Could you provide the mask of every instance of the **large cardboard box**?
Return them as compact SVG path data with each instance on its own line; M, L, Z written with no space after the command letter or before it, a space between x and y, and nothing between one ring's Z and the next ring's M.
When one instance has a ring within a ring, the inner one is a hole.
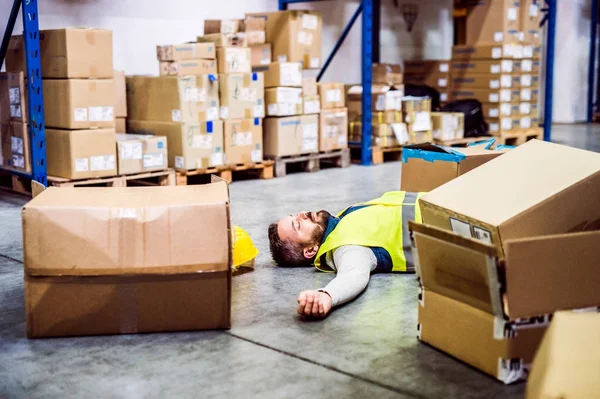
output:
M114 112L115 102L115 87L113 79L43 79L45 125L52 128L75 129L104 128L115 128L115 116Z
M431 117L432 131L434 139L444 141L448 140L461 139L464 137L464 113L460 112L456 113L448 112L432 112Z
M127 116L126 86L125 75L124 71L115 70L114 73L115 104L114 112L115 118L126 118Z
M401 190L413 192L428 192L502 155L504 151L489 150L477 146L462 148L453 148L430 143L405 146L402 151Z
M264 44L259 44L250 46L251 56L251 65L253 69L253 72L256 72L255 67L260 67L271 63L271 43L266 43Z
M254 72L261 72L264 76L264 82L265 88L284 86L291 87L302 87L303 83L302 72L302 64L298 62L274 62L258 68L254 68Z
M390 86L399 85L403 83L403 77L402 70L401 66L396 64L374 63L372 67L372 83L382 84Z
M598 373L600 354L600 315L596 312L575 313L562 311L556 313L549 328L543 339L534 359L528 380L525 399L552 398L560 397L571 398L589 398L600 397L600 382L598 378Z
M517 41L519 37L520 22L519 15L520 8L519 1L511 0L487 0L473 3L469 8L466 19L466 45L481 44L500 43Z
M302 62L304 69L315 69L321 67L321 43L322 21L321 13L317 11L299 10L284 11L250 14L250 16L266 18L266 41L272 44L272 49L273 61L286 62Z
M347 148L348 146L348 115L347 108L339 108L337 109L322 109L320 116L320 122L319 133L320 137L319 142L319 151L328 151Z
M249 164L263 161L263 123L261 118L253 118L252 119L228 120L224 122L224 145L225 149L226 163L231 165L242 164Z
M516 116L509 117L489 118L485 118L489 128L489 133L494 135L498 135L503 132L511 132L520 129L520 117Z
M494 246L501 257L506 253L505 241L546 234L559 234L587 229L600 224L600 209L597 205L600 194L600 154L553 143L536 140L532 140L428 193L420 201L424 223L483 241Z
M168 149L167 153L169 167L181 170L193 170L219 166L225 164L223 129L223 121L193 122L180 123L176 122L157 122L128 120L128 133L146 134L166 137Z
M451 64L451 73L452 77L460 77L469 74L486 74L499 75L505 73L509 74L514 72L518 72L515 67L517 61L510 59L485 60L475 59L466 59L462 60L453 60ZM518 61L519 65L521 61Z
M451 90L450 93L451 101L454 101L466 99L476 99L483 103L488 103L511 102L518 99L513 96L516 92L510 89L463 89Z
M27 117L28 105L26 100L27 96L27 92L25 88L24 72L10 73L2 72L0 75L0 121L17 121L26 123L28 119Z
M9 121L2 121L0 124L0 140L1 144L0 149L0 158L3 158L3 164L4 168L28 173L31 172L31 150L29 142L28 126L26 123Z
M201 59L188 59L190 60L172 61L159 61L159 74L162 76L167 76L171 75L178 76L196 75L213 74L217 74L218 72L217 62L215 60Z
M319 115L304 115L276 118L266 118L264 121L264 152L265 156L276 157L314 153L319 151Z
M25 278L25 303L28 338L182 331L229 328L231 324L231 229L228 187L224 181L208 185L158 187L62 188L49 187L27 204L22 211Z
M262 118L265 116L264 93L264 75L259 72L254 72L249 74L235 74L219 75L220 87L219 85L220 97L220 115L221 119L226 120L252 118Z
M74 130L60 130L47 128L46 133L47 171L49 176L59 177L72 180L113 176L117 175L116 154L116 135L114 129Z
M216 59L216 46L212 43L195 43L189 43L170 45L161 45L157 46L157 59L160 61L181 61L186 60L209 59L213 60Z
M284 87L278 87L274 88L267 88L265 91L265 102L267 109L267 116L283 116L298 115L304 113L303 104L302 89L300 88Z
M219 74L240 73L248 73L252 72L251 61L251 50L246 47L219 47L217 50L218 72Z
M113 78L113 38L112 31L108 30L92 28L65 28L67 29L44 30L40 31L41 71L43 78ZM6 57L6 71L11 72L27 71L23 36L19 35L11 37Z
M117 168L119 175L133 174L154 171L158 171L166 169L168 164L167 153L168 155L166 137L162 136L127 134L117 134L116 137L118 163Z
M134 120L158 121L167 122L190 122L211 121L219 119L219 89L220 85L215 75L187 76L180 77L172 76L162 76L158 77L142 76L126 76L127 85L128 118Z

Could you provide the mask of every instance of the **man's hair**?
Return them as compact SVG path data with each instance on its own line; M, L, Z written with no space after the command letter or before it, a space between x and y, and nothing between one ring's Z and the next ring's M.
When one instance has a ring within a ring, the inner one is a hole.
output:
M275 263L279 266L308 266L312 264L313 260L305 257L303 252L304 248L301 244L296 244L288 240L282 240L279 236L277 223L272 223L268 229L268 233L271 255Z

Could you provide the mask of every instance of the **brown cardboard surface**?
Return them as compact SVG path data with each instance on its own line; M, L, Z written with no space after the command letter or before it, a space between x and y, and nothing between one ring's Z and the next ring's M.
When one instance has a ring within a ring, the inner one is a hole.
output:
M1 163L5 169L10 169L29 173L31 170L31 151L29 141L28 125L26 123L10 121L2 121L0 124L0 158L3 158L3 163Z
M255 72L262 72L264 76L264 84L265 88L282 86L293 87L302 87L303 83L302 78L302 64L298 62L274 62L262 67L253 68Z
M450 60L408 60L404 62L404 73L407 74L428 76L429 75L441 74L445 74L449 73L450 69Z
M322 17L320 11L296 10L282 11L261 13L247 14L247 16L261 17L266 19L266 41L272 44L272 60L282 62L302 62L305 69L315 69L321 67L321 47Z
M259 118L250 119L228 120L224 122L224 143L226 163L231 165L242 164L249 164L263 161L263 120Z
M423 196L420 201L424 223L451 231L450 217L460 220L467 226L471 237L470 227L481 229L479 236L491 243L503 254L503 244L507 240L541 235L558 234L580 230L600 220L600 208L596 206L600 193L600 154L553 143L536 140L531 140L472 171L455 179Z
M402 111L402 99L404 96L404 87L402 84L397 88L376 84L372 85L372 110L377 112L390 111ZM362 113L362 86L351 86L347 91L348 104L351 112ZM355 103L351 107L350 103Z
M536 0L521 0L520 3L521 8L519 13L520 23L519 31L523 32L524 37L523 38L525 43L537 44L541 44L540 28L539 26L542 19L541 4Z
M0 121L12 121L27 122L27 93L25 87L25 80L23 71L14 73L10 72L0 72Z
M116 118L115 127L116 134L117 133L126 133L126 118Z
M337 149L343 149L348 147L348 113L346 108L340 108L336 109L322 109L320 116L320 121L319 134L320 138L319 143L319 151L329 151Z
M399 85L403 83L402 67L398 64L394 64L374 63L372 67L372 76L373 78L372 83L382 84L391 86L395 85Z
M188 60L174 61L159 61L159 74L162 76L167 76L171 75L176 76L199 75L210 74L217 74L218 72L217 62L215 60L199 59L186 59Z
M385 124L373 124L371 128L372 136L372 145L375 146L384 148L397 146L407 144L409 140L408 130L406 124L399 122L401 123ZM349 140L358 143L362 142L362 123L358 121L349 123Z
M405 74L404 78L404 82L421 85L425 85L436 88L440 90L446 90L450 85L450 73L432 73L427 75L419 74Z
M94 28L67 28L63 29L45 30L40 31L41 69L43 78L113 78L113 31ZM23 35L18 35L11 38L6 56L6 71L11 72L26 71L25 54Z
M345 106L344 83L317 83L318 93L320 97L321 101L321 109L325 110L330 109L341 108Z
M119 175L131 174L162 170L166 169L168 165L167 150L167 141L166 137L162 136L127 134L116 134L117 146L117 169Z
M483 43L487 44L492 43L499 43L516 41L519 37L518 33L520 28L519 11L519 3L512 0L494 0L490 1L483 1L477 2L470 6L466 18L466 44L469 45Z
M251 64L252 68L270 64L271 62L271 43L266 43L264 44L259 44L250 46L251 54Z
M503 46L500 44L480 44L478 45L456 45L452 47L452 58L453 62L457 60L497 60L501 59L505 56Z
M421 294L418 311L419 329L419 339L480 370L507 384L525 380L527 376L527 371L533 360L537 348L541 341L546 330L546 326L536 326L531 328L520 330L512 337L495 337L495 330L496 322L493 316L465 304L437 294L426 289Z
M275 88L267 88L265 91L265 104L267 108L267 116L289 116L302 114L304 110L303 104L302 89L300 88L286 87L277 87Z
M204 35L217 33L226 34L235 33L241 31L243 26L243 21L235 19L226 19L222 20L204 20Z
M43 84L45 121L46 127L71 129L106 128L115 128L115 116L114 112L115 102L115 87L113 79L44 79Z
M539 88L533 87L531 88L522 88L513 90L513 96L512 94L513 101L530 102L536 102L539 100L540 92Z
M464 59L460 60L453 60L451 64L451 71L452 77L460 77L469 74L487 74L500 75L500 74L517 72L515 69L516 60L508 59L484 60L486 59Z
M60 130L47 128L46 133L47 170L48 176L60 177L73 180L111 176L117 175L116 154L116 137L114 129L72 130Z
M304 77L302 80L302 84L303 96L314 96L318 95L318 87L317 82L315 77Z
M188 43L169 45L165 45L157 46L157 59L160 61L177 61L199 59L209 59L213 60L216 59L216 49L214 43L195 43Z
M540 78L539 74L533 73L514 73L513 76L513 83L514 81L513 87L519 88L523 88L532 87L539 88L540 84Z
M456 113L446 112L432 112L431 115L433 138L439 140L449 140L464 138L464 113L460 112Z
M266 19L264 18L258 17L246 16L243 21L243 31L248 32L264 32L266 29Z
M202 36L197 36L197 43L211 43L218 48L221 47L248 47L247 36L245 32L236 32L238 33L219 34L221 33L209 34Z
M600 397L600 383L598 376L600 353L600 314L591 312L579 314L571 312L556 312L551 324L540 345L532 365L526 390L526 399L549 398L593 398Z
M23 215L26 313L28 337L109 334L227 328L230 324L230 283L231 247L228 192L226 182L207 185L159 187L63 188L48 188L24 206ZM206 225L214 226L209 234Z
M486 122L488 123L489 127L489 133L493 135L497 135L503 132L511 132L520 129L521 121L519 116L510 116L512 117L486 118Z
M114 73L115 102L114 114L116 118L123 118L127 117L127 111L126 90L125 73L122 71L115 70Z
M303 114L318 114L321 112L320 103L320 96L318 95L314 95L312 96L304 96L303 99Z
M495 74L465 73L459 76L453 76L451 79L451 84L452 90L488 89L494 89L518 87L520 86L520 77L514 76L508 73L499 75Z
M235 74L219 75L219 91L221 108L220 109L220 115L221 119L226 120L250 118L264 118L266 111L264 101L264 90L265 86L263 73L257 72L249 74Z
M251 50L246 47L219 47L217 50L218 72L219 74L240 73L248 73L252 72L251 61Z
M148 76L126 76L127 90L128 118L134 120L173 122L195 122L219 119L219 92L220 84L218 80L213 81L209 75L201 75L197 76L185 76L181 77L169 76L152 77Z
M512 89L464 89L462 90L451 90L450 95L451 101L466 99L476 99L483 103L487 103L510 102L518 99L514 98L514 94Z
M225 163L224 152L223 121L197 122L189 122L185 123L173 122L134 121L129 119L127 123L127 129L129 133L148 134L166 137L168 150L168 163L169 167L181 170L193 170L223 165Z
M540 73L540 60L523 59L525 60L514 60L514 73Z
M266 118L264 121L264 153L271 157L275 157L313 153L319 152L319 115L303 115L278 118Z

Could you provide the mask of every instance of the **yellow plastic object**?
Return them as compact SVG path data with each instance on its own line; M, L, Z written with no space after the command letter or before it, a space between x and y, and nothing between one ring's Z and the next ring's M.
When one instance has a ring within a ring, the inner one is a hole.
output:
M252 261L259 253L258 249L254 245L248 233L238 226L234 226L233 237L233 267L236 268L240 266L248 263Z

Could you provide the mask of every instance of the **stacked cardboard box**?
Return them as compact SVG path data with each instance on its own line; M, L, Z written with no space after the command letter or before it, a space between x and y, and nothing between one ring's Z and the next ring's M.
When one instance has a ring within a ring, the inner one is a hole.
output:
M27 109L25 85L23 72L9 73L0 73L0 166L7 169L30 173L31 171L31 164L29 139L27 117Z
M126 93L126 86L125 71L115 70L114 73L115 102L115 116L116 120L115 124L117 133L126 133L127 106Z
M81 179L117 175L115 133L115 96L113 62L112 31L100 29L68 28L42 31L40 37L46 135L47 169L49 175L72 179ZM6 69L10 72L26 71L23 36L12 36L6 58Z
M407 96L402 98L403 119L406 124L410 143L415 144L424 143L433 141L431 106L431 99L428 97L417 97Z
M319 151L328 151L340 149L344 149L348 147L348 109L345 103L346 99L344 93L345 87L343 83L318 83L318 94L320 98L321 108L319 131Z
M555 311L582 309L600 306L600 282L596 268L600 251L595 243L600 242L600 209L597 204L600 193L600 154L542 141L532 140L430 191L420 199L422 224L411 224L416 250L417 272L422 288L419 298L419 339L489 374L507 384L526 379L531 363Z
M448 91L450 84L450 60L412 60L404 62L404 79L406 83L409 83L421 85L426 85L435 89L440 93L440 102L442 105L448 102Z

